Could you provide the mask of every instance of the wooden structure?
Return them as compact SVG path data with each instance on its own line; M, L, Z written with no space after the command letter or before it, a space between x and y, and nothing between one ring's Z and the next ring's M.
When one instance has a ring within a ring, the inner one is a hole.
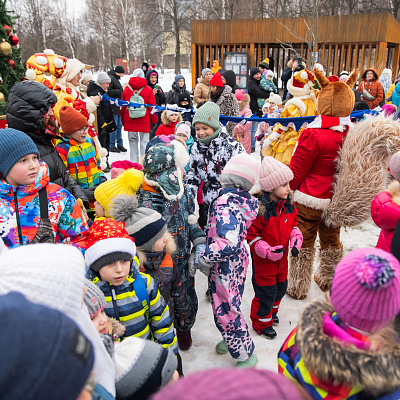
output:
M203 21L195 20L191 22L191 49L192 83L194 87L202 69L206 67L208 62L217 59L221 62L225 51L245 51L250 53L250 67L257 65L266 57L274 60L275 71L279 77L291 57L296 51L307 62L312 49L308 49L307 43L310 36L311 20L304 18L270 18L264 19L211 20ZM385 68L391 68L395 79L399 71L400 45L400 24L390 13L372 13L355 15L321 16L318 20L318 62L322 64L329 74L338 74L343 70L350 70L357 68L361 71L368 67L375 67L379 73Z

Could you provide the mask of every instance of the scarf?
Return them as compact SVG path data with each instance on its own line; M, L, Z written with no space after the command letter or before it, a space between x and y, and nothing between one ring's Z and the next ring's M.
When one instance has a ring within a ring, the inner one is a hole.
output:
M217 128L219 129L215 130L213 134L203 139L197 138L199 142L206 145L207 146L209 146L212 140L218 137L219 133L221 132L221 128Z
M353 125L350 116L344 117L333 117L322 115L318 115L315 120L307 125L307 128L314 129L330 129L341 132L345 131L348 127Z

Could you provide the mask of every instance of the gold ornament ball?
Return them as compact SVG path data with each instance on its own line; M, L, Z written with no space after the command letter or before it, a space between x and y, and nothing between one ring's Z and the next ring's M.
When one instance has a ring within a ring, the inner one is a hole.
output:
M4 94L0 92L0 102L5 102L5 98Z
M9 56L11 54L12 50L12 46L7 42L3 39L3 40L0 44L0 54L4 56Z

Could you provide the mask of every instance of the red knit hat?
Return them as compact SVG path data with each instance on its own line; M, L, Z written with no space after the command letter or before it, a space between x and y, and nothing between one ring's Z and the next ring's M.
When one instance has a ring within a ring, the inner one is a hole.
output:
M106 218L94 222L86 235L86 241L87 249L85 253L85 260L88 268L91 268L97 272L104 266L116 261L126 259L132 259L136 254L136 248L133 237L132 239L125 229L125 223Z
M209 82L209 86L212 86L223 87L223 82L221 76L221 75L218 71L211 79Z
M60 110L60 123L63 133L67 135L71 135L78 130L89 125L87 118L74 108L70 106L63 106Z

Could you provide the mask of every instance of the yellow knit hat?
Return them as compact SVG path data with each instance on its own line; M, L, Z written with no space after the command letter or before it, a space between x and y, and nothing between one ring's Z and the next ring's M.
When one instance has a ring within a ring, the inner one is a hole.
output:
M112 205L113 199L117 196L124 195L135 195L142 183L143 179L143 172L136 169L129 169L117 177L103 183L96 188L94 194L96 200L104 209L106 217L110 217L109 211Z

